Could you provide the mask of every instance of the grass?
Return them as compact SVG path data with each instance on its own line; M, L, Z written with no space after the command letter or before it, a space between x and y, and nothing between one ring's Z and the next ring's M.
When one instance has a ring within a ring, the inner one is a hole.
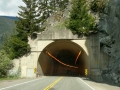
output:
M65 26L64 22L60 22L58 23L53 27L59 29L64 29L65 27Z
M16 77L18 76L14 77L0 77L0 81L5 80L16 80L20 78L21 77Z

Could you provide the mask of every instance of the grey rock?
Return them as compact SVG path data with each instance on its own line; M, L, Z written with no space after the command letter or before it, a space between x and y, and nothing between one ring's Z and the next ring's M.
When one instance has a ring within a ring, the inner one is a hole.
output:
M116 82L117 78L118 77L113 77L113 81L114 79Z
M120 63L119 65L119 72L120 70Z
M101 38L100 41L101 42L105 44L109 44L107 43L111 42L111 37L109 36L103 38Z
M108 4L104 10L103 14L100 15L99 27L98 25L100 32L101 30L100 35L100 43L102 43L101 51L102 51L108 55L109 57L108 62L109 60L108 65L109 66L106 66L107 69L104 74L107 78L111 77L111 79L112 79L114 83L116 83L120 82L120 78L119 73L120 75L119 71L120 73L120 0L109 0ZM107 61L106 58L105 60Z
M118 79L119 83L120 81L120 76Z
M118 84L118 80L117 80L113 82L116 84Z

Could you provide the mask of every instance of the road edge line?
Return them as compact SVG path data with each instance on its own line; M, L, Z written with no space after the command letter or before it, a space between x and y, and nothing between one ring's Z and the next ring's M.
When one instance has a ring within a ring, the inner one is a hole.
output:
M92 89L95 90L95 89L84 81L80 78L79 78L81 81Z
M39 78L33 80L21 83L10 86L4 88L0 88L0 90L2 90L10 88L24 84L28 83L42 79L46 78L47 77L43 77L41 78L37 79Z

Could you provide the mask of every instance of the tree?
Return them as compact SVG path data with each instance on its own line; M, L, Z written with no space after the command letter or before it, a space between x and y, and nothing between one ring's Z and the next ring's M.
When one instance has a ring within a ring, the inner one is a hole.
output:
M26 6L20 6L18 7L22 10L18 12L19 17L17 18L20 20L16 21L16 29L18 33L18 37L22 38L20 39L24 41L28 41L27 38L27 37L33 35L34 32L39 32L44 30L46 28L43 25L47 18L51 15L56 11L57 11L57 8L60 8L62 10L67 6L68 0L23 0L23 2L24 2Z
M47 18L54 12L55 12L55 8L54 10L52 6L51 5L53 1L56 9L56 7L58 7L62 6L62 9L64 5L66 5L66 3L64 4L60 4L64 2L62 1L69 1L67 0L59 0L59 2L56 0L23 0L23 2L24 2L26 6L19 6L20 10L21 9L18 13L19 17L18 15L18 20L16 22L16 33L15 33L11 36L10 40L7 40L4 44L6 52L9 54L9 58L12 59L19 58L28 53L30 53L30 45L28 43L28 37L32 37L31 38L34 36L34 32L38 32L43 31L45 27L43 26L45 25L43 25Z
M17 18L20 20L16 21L16 29L18 33L18 36L21 37L22 40L25 41L29 41L25 39L29 39L27 37L32 35L34 33L32 32L37 32L41 31L40 26L39 28L40 20L38 19L40 15L38 12L38 8L37 4L38 0L23 0L23 2L24 2L26 6L20 6L18 7L22 10L18 12L19 17Z
M93 33L97 32L97 30L96 26L97 26L95 22L95 18L90 14L90 2L89 4L88 0L72 0L72 10L70 12L70 18L69 18L67 23L66 26L70 29L72 29L70 30L74 33L72 34L76 34L81 35L81 34L88 35L91 33Z
M99 13L103 13L104 10L109 0L93 0L91 6L91 10L94 12Z
M13 35L10 36L12 37L8 36L10 37L6 36L4 37L4 39L5 37L4 42L1 49L4 50L8 58L12 60L16 58L19 58L28 53L30 53L30 47L28 43L24 41L21 40L17 35L13 34Z
M30 53L30 45L26 42L21 40L17 35L13 35L11 38L11 39L10 43L11 47L9 55L11 59L18 58L19 58L28 53Z
M11 46L10 51L13 53L9 53L9 55L11 59L18 58L19 58L26 54L30 52L30 45L28 43L28 37L32 37L33 33L35 32L39 32L40 30L39 26L40 20L37 18L39 18L39 14L36 12L38 11L37 4L37 0L23 0L23 2L24 2L26 6L20 6L18 7L22 10L18 12L18 20L16 22L16 29L17 33L13 34L10 40L9 45Z
M9 59L5 51L3 50L1 50L0 53L0 77L5 77L9 74L9 70L13 68L13 63L11 59Z

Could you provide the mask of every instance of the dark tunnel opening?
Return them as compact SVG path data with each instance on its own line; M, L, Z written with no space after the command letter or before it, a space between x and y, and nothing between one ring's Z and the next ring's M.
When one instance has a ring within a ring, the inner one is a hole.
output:
M66 49L60 51L57 53L58 54L54 56L59 59L61 61L69 65L70 65L74 66L75 64L75 60L76 56L75 55L72 51L68 50L64 50Z
M84 73L84 71L87 65L86 64L86 54L82 48L80 46L73 42L69 40L60 40L56 41L52 43L45 47L43 51L41 53L38 60L38 65L37 67L38 75L53 76L51 75L56 76L82 76L86 75ZM46 53L47 50L50 54L50 55ZM79 56L79 54L80 50L81 52Z

